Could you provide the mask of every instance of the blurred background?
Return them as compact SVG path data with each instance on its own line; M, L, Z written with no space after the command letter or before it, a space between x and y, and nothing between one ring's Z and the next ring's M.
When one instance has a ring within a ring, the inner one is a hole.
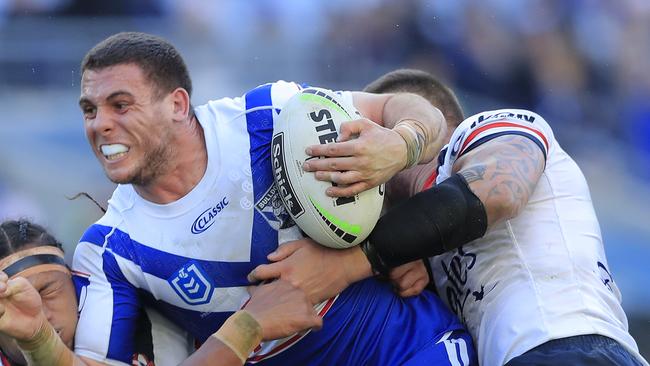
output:
M67 200L78 192L87 192L104 205L113 190L87 145L77 102L79 94L79 63L85 52L102 39L118 31L143 31L161 35L176 45L183 54L194 79L194 105L225 96L237 96L262 83L283 79L336 89L359 89L383 73L402 66L429 70L450 84L457 93L468 116L483 110L511 107L533 109L550 123L559 142L580 165L588 179L604 237L610 267L621 290L631 330L646 358L650 357L650 205L650 0L413 0L241 1L233 0L139 1L117 0L0 0L0 218L27 217L44 224L66 243L69 258L83 230L102 214L89 199Z

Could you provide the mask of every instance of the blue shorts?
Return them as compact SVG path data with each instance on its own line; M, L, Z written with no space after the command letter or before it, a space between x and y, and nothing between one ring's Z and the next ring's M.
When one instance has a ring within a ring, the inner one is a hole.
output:
M534 348L521 355L510 360L505 366L552 365L592 366L621 365L642 366L641 362L616 341L610 338L600 335L581 335L552 340Z

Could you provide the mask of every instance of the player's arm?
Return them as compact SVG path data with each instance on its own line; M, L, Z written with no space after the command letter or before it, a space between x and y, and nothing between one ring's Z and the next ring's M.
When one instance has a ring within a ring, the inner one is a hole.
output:
M544 169L545 163L545 152L531 139L518 135L506 135L492 139L462 156L454 163L453 171L458 173L435 187L419 193L407 201L391 210L380 219L376 227L362 247L373 267L377 271L386 273L389 269L420 258L431 257L456 248L484 235L488 228L502 221L516 216L527 203Z
M443 115L438 109L432 106L422 97L409 93L389 94L375 94L356 92L352 94L354 104L364 117L360 119L346 122L341 125L339 136L337 143L309 146L306 153L311 156L326 157L319 159L311 159L303 165L303 170L315 172L315 177L320 180L330 181L342 186L328 187L327 194L331 196L351 196L386 182L398 172L406 168L431 161L442 146L446 130L446 123Z
M242 365L253 350L261 341L282 338L310 328L320 328L322 324L322 318L318 316L304 292L283 280L278 280L271 283L249 288L251 297L245 307L228 318L219 330L212 336L193 354L181 365L185 366L212 365Z
M409 126L416 132L418 139L424 141L421 154L415 164L426 163L432 160L442 148L447 129L446 121L441 111L430 104L427 100L420 96L412 93L378 94L359 92L352 93L355 107L368 119L386 128L396 130L394 129Z
M96 361L85 359L75 355L63 342L47 319L42 309L42 303L40 295L28 281L22 277L9 279L4 272L0 272L0 333L15 339L29 365L36 366L80 366L84 365L91 366L101 366L105 364Z
M528 138L516 135L507 135L495 139L481 146L458 159L453 166L453 171L463 176L470 189L482 202L486 211L488 228L500 222L517 216L528 202L543 172L545 165L545 157L543 151L532 141Z
M343 250L331 250L305 240L284 244L268 257L273 263L258 266L249 277L252 281L280 277L286 279L307 291L313 300L322 300L338 293L352 283L372 275L373 271L388 275L390 269L419 259L437 255L460 246L484 235L488 227L517 214L527 202L544 169L544 153L534 142L522 136L506 135L491 140L466 154L455 162L454 170L459 173L438 185L419 193L388 211L380 220L367 240L359 246Z

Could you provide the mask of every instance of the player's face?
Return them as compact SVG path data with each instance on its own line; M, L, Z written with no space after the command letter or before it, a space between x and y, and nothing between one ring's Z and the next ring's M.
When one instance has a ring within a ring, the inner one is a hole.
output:
M130 183L143 186L153 183L155 179L166 171L169 159L173 156L171 140L173 103L169 95L158 97L154 84L147 79L140 67L135 64L120 64L102 69L85 71L82 77L80 102L79 103L83 113L87 138L95 154L111 181L122 184Z
M77 309L77 299L73 283L70 274L59 271L44 271L26 276L26 278L40 294L43 306L43 311L48 320L59 334L61 338L68 347L72 348L78 318Z
M43 311L48 320L66 345L72 349L77 322L77 301L73 283L69 274L59 271L53 271L49 271L37 272L25 277L40 294L43 306ZM11 360L21 363L25 363L22 355L16 343L12 338L2 335L0 338L0 348Z

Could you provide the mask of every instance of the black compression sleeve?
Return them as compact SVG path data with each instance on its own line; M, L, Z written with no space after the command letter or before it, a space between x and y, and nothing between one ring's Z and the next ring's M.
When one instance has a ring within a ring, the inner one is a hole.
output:
M458 247L484 235L487 228L487 217L483 204L471 190L462 175L456 174L433 188L419 193L390 210L380 218L375 228L366 241L362 244L362 248L374 270L385 275L389 269L415 260L440 254Z

